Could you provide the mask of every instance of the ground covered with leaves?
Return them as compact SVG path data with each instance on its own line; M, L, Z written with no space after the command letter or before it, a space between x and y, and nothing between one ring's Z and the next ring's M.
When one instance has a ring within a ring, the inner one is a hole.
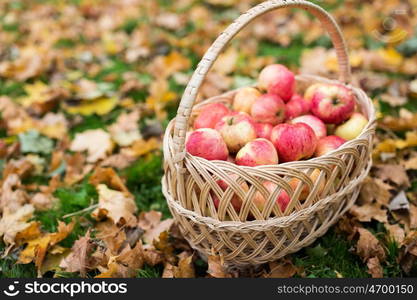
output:
M309 247L270 264L247 270L226 270L221 257L213 253L205 263L184 241L171 218L161 191L160 181L162 174L161 138L168 121L174 117L180 96L198 61L219 33L241 13L260 1L246 0L199 0L155 1L133 0L107 1L93 0L39 1L5 0L0 3L0 253L0 277L249 277L390 277L417 276L417 1L335 0L315 1L333 14L341 26L349 44L354 84L362 87L372 98L378 111L378 128L371 173L365 181L357 204L325 235ZM262 67L273 62L284 63L297 72L311 73L333 78L337 77L337 64L334 50L317 20L299 9L268 13L239 34L219 59L201 88L199 100L216 95L230 89L250 84Z

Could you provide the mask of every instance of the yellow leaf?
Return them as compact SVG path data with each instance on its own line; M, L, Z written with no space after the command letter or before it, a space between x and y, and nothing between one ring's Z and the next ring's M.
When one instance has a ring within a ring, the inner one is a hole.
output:
M144 139L136 140L130 148L124 149L123 148L122 153L132 156L138 157L146 154L152 151L160 148L160 141L156 138L151 138L145 141Z
M103 115L109 113L118 103L118 99L113 97L111 98L101 97L103 98L98 98L94 100L86 100L80 101L80 104L74 105L63 104L63 109L71 114L80 114L86 116L94 114Z
M401 65L403 61L403 56L397 51L392 47L388 47L390 48L382 48L377 50L377 54L381 57L383 62L388 65L395 68L399 68Z
M41 269L44 259L49 249L67 237L69 233L73 230L75 224L75 220L68 224L59 221L58 226L58 231L54 233L46 233L36 238L29 241L28 242L24 250L20 254L18 261L18 263L26 264L33 261L38 269L39 270ZM55 253L60 249L55 249Z

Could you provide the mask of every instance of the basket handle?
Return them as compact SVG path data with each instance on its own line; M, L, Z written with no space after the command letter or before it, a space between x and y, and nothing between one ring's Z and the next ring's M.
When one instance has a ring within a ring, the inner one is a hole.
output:
M208 72L219 55L230 40L254 19L270 11L281 8L291 7L301 8L311 13L319 19L331 38L334 47L336 51L339 67L339 80L346 83L350 80L350 66L347 51L346 43L339 27L331 15L319 6L307 1L299 0L271 0L259 4L240 16L230 25L223 31L206 52L199 63L183 93L176 116L173 139L173 145L175 152L173 159L175 163L181 163L185 156L185 138L188 125L188 121L199 89Z

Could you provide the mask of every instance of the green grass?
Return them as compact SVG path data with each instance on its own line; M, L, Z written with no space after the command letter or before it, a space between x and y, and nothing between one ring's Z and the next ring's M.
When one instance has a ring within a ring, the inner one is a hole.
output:
M59 200L55 207L49 210L36 212L35 219L41 222L44 229L51 232L56 231L57 227L57 220L61 220L63 216L72 213L77 212L97 202L98 196L95 187L86 181L74 186L70 188L58 188L53 195ZM88 218L89 212L87 212L82 215Z
M142 268L137 271L137 278L159 278L162 276L163 268L163 267L159 265L153 267L148 265L144 265Z
M162 212L164 217L170 216L166 202L161 189L161 178L163 174L162 165L162 156L159 152L139 159L130 166L122 171L121 175L125 177L128 189L134 194L136 203L140 211L157 210Z
M366 271L366 265L363 264L359 257L351 253L350 251L352 244L344 237L335 233L333 229L329 233L315 242L312 246L308 247L293 255L295 265L304 269L306 277L314 278L327 277L325 278L337 277L336 271L344 277L352 278L353 277L369 277L369 275Z
M17 259L17 255L13 252L3 258L2 256L6 248L4 244L0 239L0 257L1 255L0 264L0 278L33 278L37 276L35 267L33 263L24 265L16 263Z

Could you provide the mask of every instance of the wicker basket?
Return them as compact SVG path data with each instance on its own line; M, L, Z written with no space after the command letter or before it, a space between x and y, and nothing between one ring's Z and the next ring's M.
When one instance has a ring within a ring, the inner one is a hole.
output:
M360 184L369 171L371 164L372 139L375 131L375 114L372 102L361 89L348 85L350 70L345 42L339 28L332 17L318 6L306 1L282 1L278 0L261 3L236 19L215 41L203 57L185 90L175 119L171 121L166 131L164 141L164 161L165 175L162 180L163 191L170 209L184 236L192 246L204 256L209 255L214 251L220 253L228 264L236 266L255 265L275 260L310 244L318 237L324 234L354 202L358 196ZM335 81L312 75L301 75L296 77L298 88L316 82L332 82L346 85L354 91L359 109L368 117L369 122L361 134L355 139L347 142L338 149L320 157L308 160L253 167L239 166L226 161L211 161L188 154L185 150L185 137L189 124L204 104L216 102L231 103L236 90L204 101L193 107L200 86L211 66L226 44L245 26L255 18L272 10L285 7L293 7L302 8L310 12L319 19L331 38L337 54L341 80ZM290 202L283 213L274 201L283 188L291 198ZM261 212L251 201L258 191L267 199L267 203ZM239 212L235 211L231 203L233 197L239 197L243 203ZM270 193L263 185L263 181L270 181L276 184L276 190ZM228 188L224 191L217 185L220 179L228 183ZM213 195L221 199L218 210L213 205Z

